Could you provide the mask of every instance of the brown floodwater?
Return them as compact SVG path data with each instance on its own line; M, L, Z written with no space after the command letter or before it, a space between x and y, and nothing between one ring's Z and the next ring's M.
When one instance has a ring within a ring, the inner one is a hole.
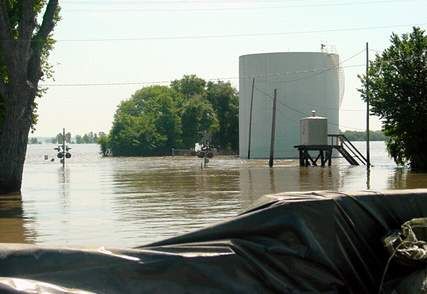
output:
M241 160L235 157L214 157L205 169L200 169L201 160L193 157L121 158L101 158L97 145L72 145L72 156L64 170L58 161L44 160L44 155L49 155L49 159L55 156L54 145L29 145L24 173L22 195L11 196L0 200L0 242L24 242L42 245L132 247L174 236L226 220L245 210L264 194L291 191L329 190L346 191L355 191L369 188L377 190L427 187L427 174L411 172L404 168L397 167L387 156L383 142L374 142L371 146L372 150L371 157L374 165L368 177L365 167L350 166L342 159L334 159L332 167L300 168L296 160L279 160L273 169L268 169L266 160ZM359 142L358 146L363 152L365 144Z

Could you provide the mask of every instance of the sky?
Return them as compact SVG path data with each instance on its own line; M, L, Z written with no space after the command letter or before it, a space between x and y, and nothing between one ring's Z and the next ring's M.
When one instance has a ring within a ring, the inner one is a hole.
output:
M33 136L52 137L64 128L73 135L110 130L115 112L120 101L127 99L138 89L153 84L168 84L186 74L195 74L207 80L227 80L238 89L239 56L245 54L275 52L319 52L322 42L341 56L345 74L345 90L340 112L340 129L345 130L361 130L365 128L366 108L356 89L361 86L357 75L365 73L365 43L369 42L371 58L389 46L390 34L409 32L414 25L427 29L427 0L338 0L142 0L62 0L62 19L55 28L54 37L57 41L49 59L54 71L54 79L42 82L49 90L38 102L39 121ZM381 122L376 118L371 116L371 129L381 129Z

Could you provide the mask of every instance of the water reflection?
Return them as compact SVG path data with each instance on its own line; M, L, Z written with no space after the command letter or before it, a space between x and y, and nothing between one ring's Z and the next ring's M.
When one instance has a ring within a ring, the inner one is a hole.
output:
M366 167L354 167L339 159L333 161L333 166L323 168L299 167L297 161L287 160L276 161L273 169L268 168L266 160L247 161L232 157L214 157L206 169L200 169L200 160L192 157L124 158L100 158L97 145L83 145L73 146L73 158L69 160L64 171L58 162L43 161L44 155L54 156L53 145L29 145L25 169L22 198L12 203L0 202L0 230L1 242L31 242L41 244L90 246L131 247L158 240L210 225L236 215L253 204L261 195L289 191L331 190L344 191L356 191L370 188L374 190L427 187L427 174L417 174L395 166L385 153L384 143L371 144L371 158L374 165L368 174ZM358 146L363 153L366 143Z
M371 188L371 183L370 185L371 181L370 179L371 169L369 165L366 170L366 187L369 191Z
M335 166L328 168L298 167L293 161L293 165L280 166L270 169L263 167L243 167L239 169L239 189L241 195L247 195L247 197L242 197L242 200L246 201L244 205L246 207L256 199L262 195L287 191L327 190L342 190L343 181L340 175L341 169Z
M393 172L389 176L388 181L389 179L389 187L393 189L405 189L426 188L426 173L416 172L412 172L406 169L402 168L395 168Z
M0 197L0 243L28 243L34 237L34 233L29 230L26 225L27 221L23 216L23 212L21 195L10 195L12 196Z
M70 183L70 175L71 171L69 167L62 168L64 167L58 167L57 169L58 177L59 191L58 191L61 198L62 207L64 214L67 209L69 205L70 197L70 187L69 189Z
M117 222L121 222L125 226L131 224L142 229L134 233L136 238L140 240L154 241L159 239L159 230L163 237L167 237L190 231L205 225L221 221L228 217L235 215L242 209L239 198L238 170L234 168L226 170L213 168L201 169L199 160L192 158L177 158L175 163L170 163L170 168L151 166L147 168L144 159L134 159L138 162L136 168L129 170L123 169L120 164L113 166L114 195L113 209ZM151 159L161 162L171 159Z

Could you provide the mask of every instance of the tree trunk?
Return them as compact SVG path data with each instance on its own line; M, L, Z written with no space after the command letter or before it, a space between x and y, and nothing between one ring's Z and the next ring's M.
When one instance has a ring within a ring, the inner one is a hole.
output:
M5 117L3 123L0 127L0 194L15 193L20 192L21 188L23 167L25 159L28 140L28 135L31 124L31 116L32 108L27 106L29 101L33 101L30 93L26 93L25 89L18 90L15 95L19 95L19 99L13 99L16 97L8 97L6 105Z
M59 0L37 1L32 0L10 1L0 0L0 94L5 107L0 128L0 194L19 192L21 188L23 167L25 159L28 140L28 134L31 126L34 101L38 90L38 84L43 74L43 61L47 56L52 44L49 40L49 36L52 32L58 18L59 9L58 4ZM36 15L41 8L35 9L41 4L47 7L42 18Z

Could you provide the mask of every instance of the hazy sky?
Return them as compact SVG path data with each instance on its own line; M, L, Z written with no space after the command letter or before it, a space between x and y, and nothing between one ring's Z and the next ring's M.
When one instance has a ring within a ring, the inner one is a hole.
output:
M45 81L50 86L47 94L39 100L39 122L34 136L53 136L64 127L74 135L94 131L109 131L117 105L145 85L159 82L166 84L187 74L195 74L206 79L230 80L238 88L238 57L243 54L267 52L294 51L320 51L320 43L326 43L335 48L342 61L364 50L365 42L369 42L371 49L380 51L388 46L391 32L402 33L410 31L412 25L427 26L427 0L388 0L334 0L330 1L318 0L197 0L180 1L144 0L62 0L62 19L55 30L54 36L58 41L50 59L55 71L55 81ZM341 129L365 129L365 108L356 89L360 85L356 75L364 72L365 55L362 53L342 64L345 68L346 88L340 115ZM380 124L377 119L371 119L373 128L380 129Z

